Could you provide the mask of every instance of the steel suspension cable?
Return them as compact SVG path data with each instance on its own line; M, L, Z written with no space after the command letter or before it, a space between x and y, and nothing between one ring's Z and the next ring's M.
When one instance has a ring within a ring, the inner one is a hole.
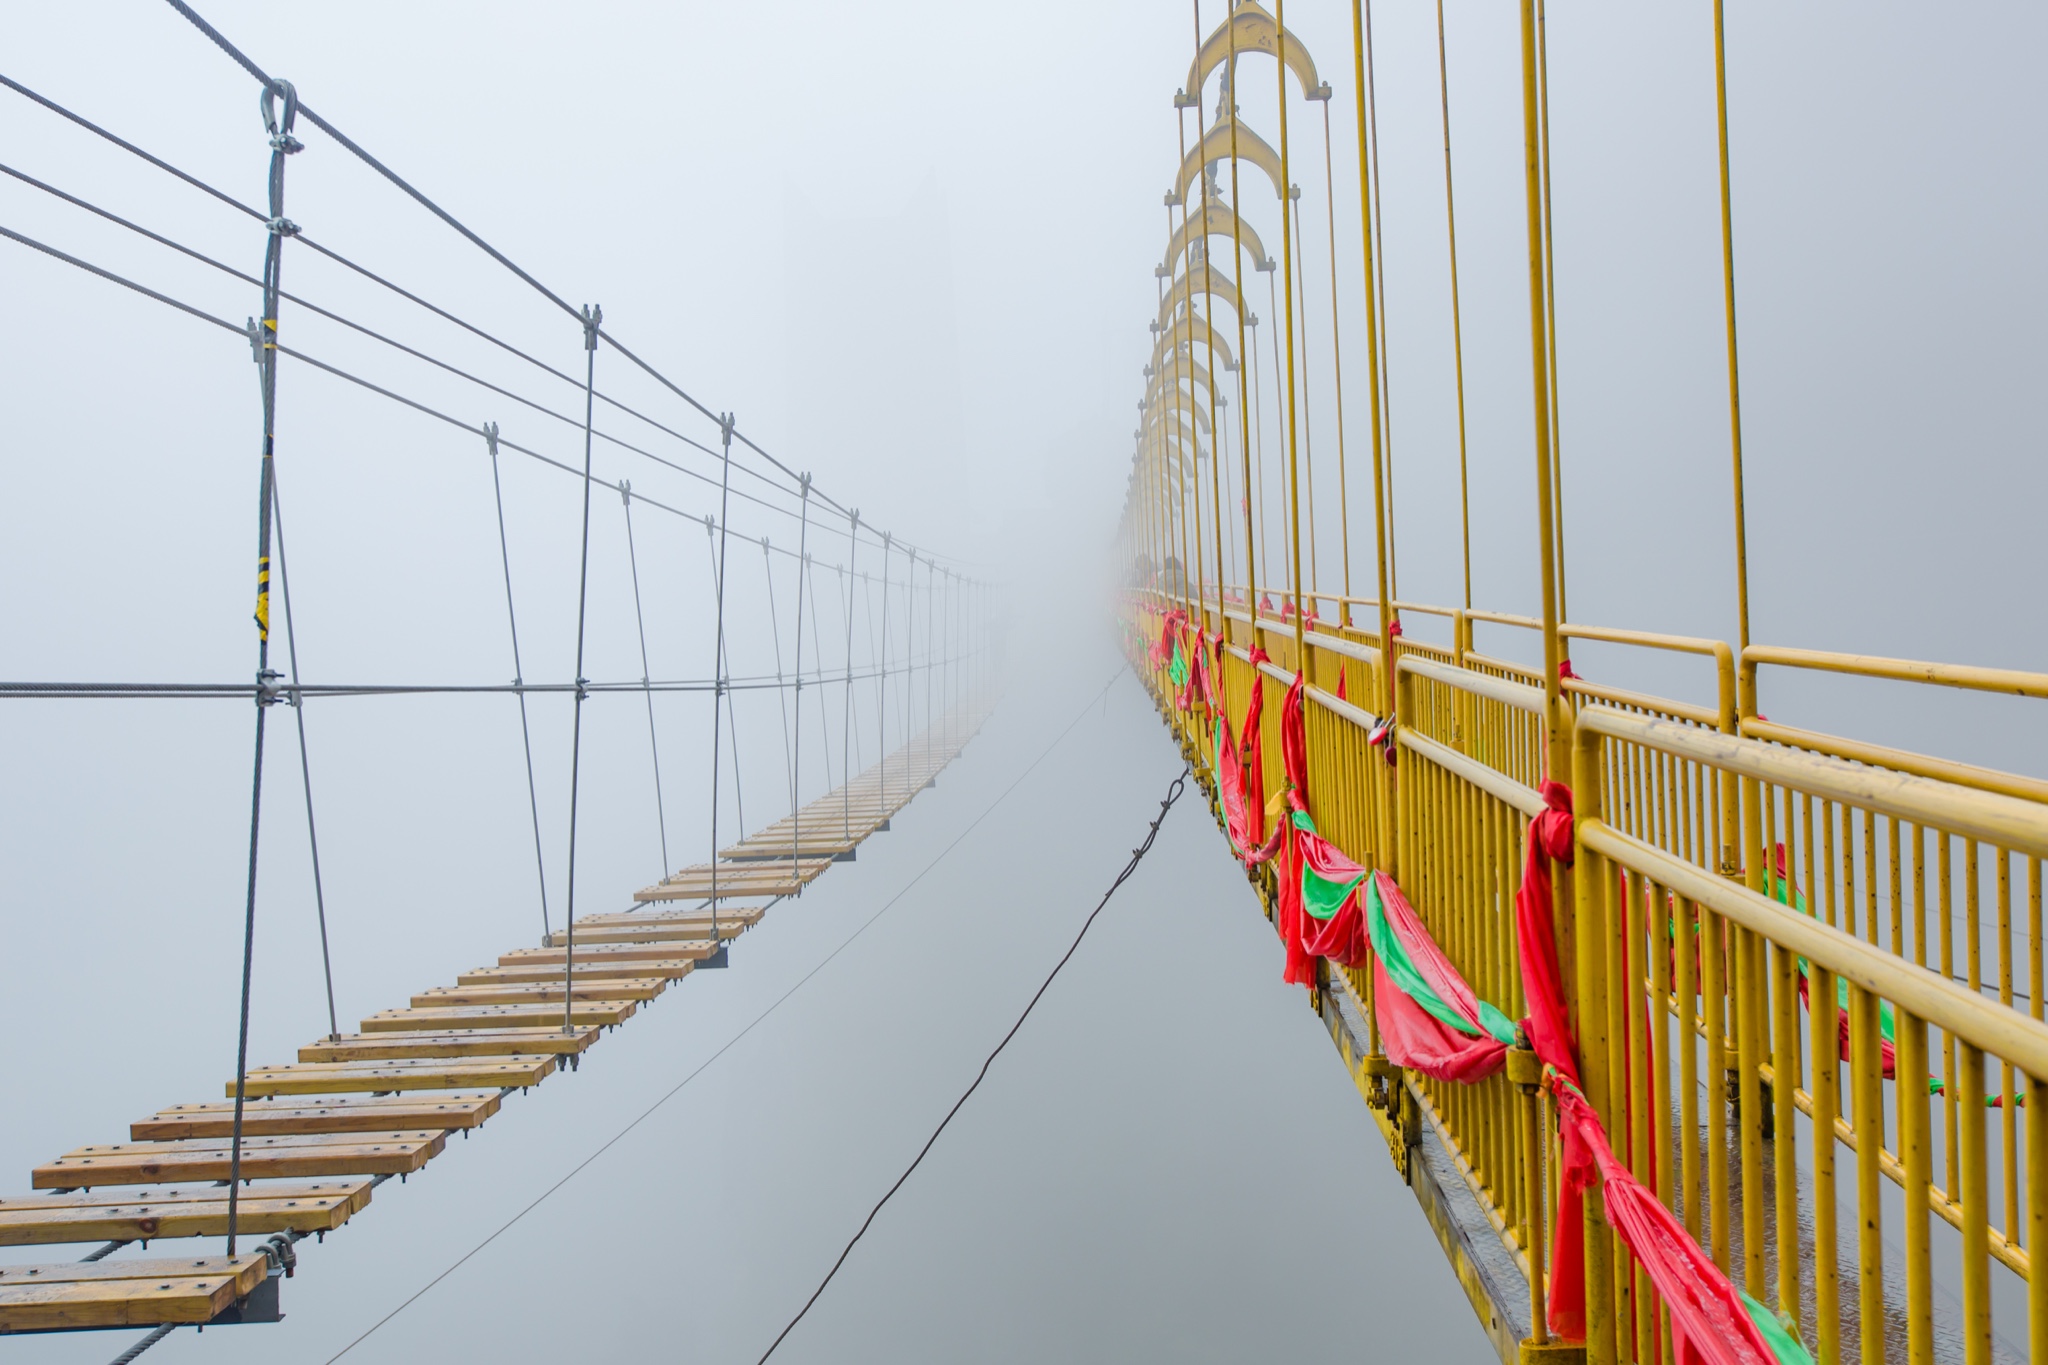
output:
M853 592L855 579L851 576L858 544L857 536L850 535L849 565L842 575L845 588L846 614L846 644L845 653L846 675L842 712L842 773L846 776L842 786L844 813L842 838L850 838L850 797L853 771L849 762L854 739L853 710L853 665L852 654L853 632ZM857 530L859 519L858 510L848 513L850 530Z
M1302 354L1300 383L1302 404L1301 413L1304 494L1309 528L1309 551L1307 563L1307 588L1312 600L1319 586L1315 508L1315 481L1313 471L1311 368L1308 362L1308 306L1306 282L1306 254L1301 213L1294 213L1295 255L1301 266L1295 278L1295 303L1299 311L1299 337Z
M724 500L730 485L730 450L733 428L733 416L728 413L719 415L724 452L717 552L715 559L715 628L714 673L721 682L713 697L713 719L709 853L712 939L714 954L722 948L718 925L719 865L718 815L719 809L721 716L719 702L724 693L723 680L728 671L725 636L725 617L726 551L729 534L726 524L727 507ZM739 817L744 836L744 813Z
M514 686L518 689L518 697L526 775L528 784L540 907L543 915L544 939L552 937L547 901L543 851L534 774L529 720L517 632L516 617L498 461L499 428L494 421L483 426L490 461L508 614L508 623L515 668Z
M808 555L807 542L810 475L801 475L803 519L800 525L798 594L794 621L795 647L793 672L795 699L790 785L791 799L791 858L792 880L796 880L799 872L801 763L801 741L802 643L804 611L808 581Z
M276 396L276 347L282 247L290 226L283 214L285 160L301 146L292 135L297 110L296 93L288 82L265 83L260 105L271 147L268 177L269 230L263 275L263 314L260 327L252 322L249 336L259 364L263 433L259 480L259 512L256 611L258 634L250 829L227 1216L226 1255L235 1256L239 1226L239 1197L254 940L266 712L273 698L266 693L275 676L269 667L269 561L272 535Z
M570 787L565 924L564 1001L562 1033L571 1034L575 994L574 990L575 882L580 785L580 748L582 711L587 692L584 664L587 617L592 445L588 420L594 417L594 368L601 308L589 304L580 313L586 352L586 429L577 628Z
M1556 298L1550 174L1551 160L1547 63L1547 25L1542 0L1536 4L1536 49L1542 212L1542 267L1545 315L1544 319L1549 391L1550 451L1558 616L1561 622L1569 619L1566 573L1564 507L1562 484L1561 434L1558 394L1558 360L1556 330Z
M1295 337L1294 247L1291 227L1294 217L1291 187L1286 55L1288 35L1284 20L1284 0L1276 0L1274 12L1280 148L1282 268L1284 275L1286 354L1285 414L1289 484L1289 520L1291 572L1294 607L1295 659L1305 659L1305 612L1301 555L1301 505Z
M1398 597L1398 523L1395 473L1387 290L1385 286L1385 240L1379 162L1379 132L1376 103L1376 87L1371 0L1363 0L1365 101L1370 117L1371 230L1378 243L1371 263L1378 274L1377 312L1372 324L1377 328L1379 366L1374 382L1382 387L1381 418L1385 430L1386 534L1389 561L1388 572L1389 611Z
M646 692L650 750L661 852L661 867L664 876L672 870L666 838L665 815L658 751L658 742L640 584L637 571L637 553L632 522L632 494L630 481L622 480L619 486L622 501L638 637L643 666L642 682Z
M1443 0L1436 0L1440 88L1444 145L1446 216L1459 446L1459 461L1464 607L1469 611L1472 606L1471 548L1467 448L1467 421L1462 353L1462 322L1458 275L1454 185L1447 68L1447 44ZM1460 651L1469 645L1469 640L1455 642Z
M1750 609L1747 567L1742 428L1739 376L1726 69L1726 52L1723 0L1713 0L1714 40L1721 229L1733 492L1739 650L1746 650L1750 642Z
M887 686L889 674L889 652L890 642L888 623L890 599L889 584L891 533L885 531L882 538L883 562L882 587L882 609L880 625L881 655L877 704L880 786L884 810L888 799L888 760L890 751L887 742Z
M1335 194L1330 113L1330 98L1322 99L1326 181L1326 199L1330 271L1330 295L1333 351L1333 372L1339 476L1339 508L1343 603L1339 618L1343 625L1350 625L1352 586L1348 531L1348 483L1343 400L1343 379L1337 281L1337 253L1334 206Z
M295 687L301 676L296 652L295 617L291 602L280 494L274 468L271 477L271 509L277 553L277 567L286 627L287 655L293 687L289 700L296 722L309 843L310 865L316 902L316 917L320 940L326 999L330 1020L330 1042L339 1040L329 939L310 776L310 763L304 716L304 697Z
M767 541L764 536L763 542L770 629L778 683L784 678L779 636L778 613L775 601L772 565L766 553ZM781 717L781 731L785 752L785 780L791 792L791 815L795 813L793 766L791 749L790 714L786 690L778 688Z
M1247 346L1248 317L1244 302L1244 264L1239 177L1238 125L1236 99L1236 27L1226 10L1228 58L1219 99L1219 119L1227 108L1230 118L1230 155L1232 234L1234 274L1239 283L1238 330L1238 377L1241 444L1240 454L1244 491L1246 609L1254 624L1251 640L1257 640L1259 570L1264 560L1255 559L1254 533L1252 454L1252 406L1256 399L1256 382L1249 385L1253 391L1248 402L1245 360L1249 359L1256 379L1256 348ZM1264 471L1261 446L1261 479Z
M1368 370L1372 377L1370 392L1370 420L1372 435L1376 574L1379 637L1382 660L1392 657L1393 594L1390 588L1385 426L1382 407L1380 330L1377 325L1378 276L1376 268L1374 200L1378 197L1369 171L1370 91L1367 62L1367 30L1361 0L1352 0L1354 81L1359 167L1364 301L1367 318ZM1392 669L1380 668L1377 704L1384 714L1394 714Z

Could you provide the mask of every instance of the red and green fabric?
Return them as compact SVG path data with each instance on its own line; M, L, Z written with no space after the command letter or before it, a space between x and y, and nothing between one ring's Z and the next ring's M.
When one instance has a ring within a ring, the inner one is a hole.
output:
M1398 1065L1441 1080L1472 1084L1497 1072L1518 1035L1514 1023L1490 1003L1482 1001L1443 954L1391 876L1377 872L1364 883L1365 917L1374 955L1374 1010L1384 1054Z
M1287 954L1282 978L1292 984L1314 985L1316 958L1326 958L1341 967L1362 967L1369 959L1370 940L1359 887L1369 872L1320 836L1308 811L1296 808L1290 815L1287 849L1280 872L1277 923Z
M1737 1288L1656 1194L1640 1182L1614 1154L1600 1120L1577 1085L1553 1073L1552 1089L1561 1131L1575 1134L1589 1153L1602 1179L1606 1217L1651 1281L1669 1313L1675 1365L1811 1365L1811 1356L1765 1307Z

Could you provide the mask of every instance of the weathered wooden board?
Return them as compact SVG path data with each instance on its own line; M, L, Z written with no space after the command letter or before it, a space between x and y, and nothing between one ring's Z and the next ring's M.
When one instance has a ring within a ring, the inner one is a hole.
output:
M708 945L713 939L712 922L708 916L702 919L666 923L652 922L642 925L613 924L590 926L578 925L573 940L578 947L628 943L672 942L685 945L695 943ZM736 937L747 928L746 924L728 923L722 916L717 923L717 939ZM567 931L556 931L544 938L543 947L568 947L569 937Z
M299 1062L371 1061L402 1058L455 1058L547 1053L560 1056L580 1054L600 1039L600 1027L579 1025L565 1034L557 1023L553 1028L470 1028L436 1031L388 1031L342 1036L337 1040L322 1040L299 1049ZM560 1006L555 1006L555 1019L560 1020Z
M576 921L578 941L582 943L585 927L635 926L653 924L662 925L709 925L714 916L709 905L656 911L640 910L584 916ZM748 906L719 905L716 918L722 929L725 925L753 926L764 917L768 907L764 905Z
M373 1097L249 1102L244 1105L243 1136L376 1132L436 1128L446 1130L475 1128L500 1110L501 1100L498 1091L440 1097ZM130 1137L137 1141L230 1136L233 1128L233 1102L173 1106L130 1126Z
M276 1178L299 1179L338 1176L407 1174L420 1169L444 1148L443 1130L308 1136L272 1136L244 1138L240 1167L242 1179ZM227 1180L234 1168L232 1139L203 1138L82 1147L34 1169L31 1185L38 1189L78 1189L109 1185L151 1184L169 1180Z
M742 883L732 878L721 877L715 892L709 880L660 883L633 892L635 902L652 903L681 900L700 900L792 895L817 878L815 873L791 879L784 871L755 873L758 879Z
M577 1001L565 1004L495 1005L381 1011L362 1020L363 1033L416 1032L442 1033L451 1030L544 1029L551 1025L560 1030L566 1012L573 1027L612 1026L623 1022L637 1011L637 1003L625 1000Z
M246 1080L245 1095L302 1095L393 1092L412 1090L472 1089L479 1086L524 1087L536 1084L556 1068L555 1057L540 1055L518 1055L500 1058L468 1060L394 1060L378 1063L308 1063L251 1069ZM236 1087L232 1078L225 1085L225 1093L232 1098Z
M80 1264L0 1266L0 1333L91 1328L112 1328L208 1322L260 1286L268 1273L268 1257L260 1256L127 1259Z
M676 959L700 959L710 955L712 947L708 940L691 942L670 940L650 944L596 945L579 944L574 948L576 966L580 968L586 964L648 964ZM514 967L553 964L556 968L555 976L559 977L569 949L548 947L516 950L499 956L498 967Z
M225 1236L228 1221L226 1191L216 1185L192 1188L130 1189L0 1199L0 1246L197 1236ZM284 1231L325 1232L341 1226L370 1201L371 1180L244 1186L239 1199L238 1228L244 1236L262 1236Z
M564 996L559 973L551 982L446 987L436 988L414 995L410 1003L413 1008L439 1008L494 1004L560 1003ZM581 1001L625 1000L643 1002L653 999L666 989L668 979L659 976L576 983L571 990L572 998Z
M587 954L579 952L572 969L574 981L602 983L616 980L658 976L668 980L680 979L696 968L694 959L672 958L592 961ZM500 984L560 983L565 972L558 958L554 965L540 963L482 968L463 973L458 978L459 987L487 987Z

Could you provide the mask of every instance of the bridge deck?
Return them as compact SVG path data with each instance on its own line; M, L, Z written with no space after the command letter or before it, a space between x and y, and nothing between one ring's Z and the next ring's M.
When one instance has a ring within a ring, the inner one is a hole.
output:
M635 900L697 900L707 904L665 910L594 914L576 920L573 951L566 931L412 997L407 1007L372 1013L355 1033L313 1040L290 1063L251 1067L245 1079L236 1228L246 1238L319 1236L344 1225L368 1204L376 1183L422 1170L445 1150L448 1133L477 1127L498 1112L505 1094L540 1083L693 970L718 944L760 923L768 905L718 906L714 936L709 867L685 869ZM226 1236L229 1198L222 1184L235 1169L233 1080L220 1101L174 1106L131 1124L128 1142L77 1147L33 1169L31 1196L0 1198L0 1246L149 1241L174 1237ZM220 1322L272 1274L268 1255L0 1266L0 1333ZM975 726L962 721L914 742L882 765L800 811L798 825L829 805L855 844L880 829L960 751ZM833 855L786 866L742 862L718 867L719 896L767 901L797 892L832 865ZM789 841L792 825L786 820L735 846L741 860L761 838Z

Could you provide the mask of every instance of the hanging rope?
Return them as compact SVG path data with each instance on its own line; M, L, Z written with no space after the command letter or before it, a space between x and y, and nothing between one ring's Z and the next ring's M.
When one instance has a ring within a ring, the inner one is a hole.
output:
M296 687L301 676L296 654L295 617L291 603L281 508L274 468L271 480L271 512L276 540L278 576L283 601L291 682L289 698L297 728L309 843L310 862L316 901L316 915L320 939L326 999L330 1020L330 1042L339 1039L331 960L310 778L310 767L304 717L303 696Z
M642 682L647 706L651 761L661 852L661 867L664 875L672 870L666 838L665 811L662 790L655 714L640 585L637 572L637 556L632 519L632 496L630 480L622 480L619 485L623 509L639 644L643 666Z
M544 941L552 935L547 903L546 883L528 713L518 637L498 460L499 429L496 422L488 422L484 427L491 468L497 524L499 534L511 643L515 667L514 686L517 690L532 826L540 907L543 915Z
M594 365L602 309L588 304L581 313L586 354L586 425L575 674L576 691L574 695L565 924L564 999L562 1032L571 1033L574 999L574 959L577 822L579 803L581 722L587 691L584 664L586 636L592 443L588 433L594 410Z
M799 873L800 828L799 801L801 785L801 744L802 644L804 611L808 580L807 542L810 475L806 472L800 476L802 489L802 515L798 556L798 593L794 623L795 649L793 674L795 699L790 784L791 858L791 876L794 881ZM771 623L774 614L771 601Z
M1462 323L1458 276L1455 201L1447 69L1447 48L1443 0L1437 0L1437 20L1446 195L1447 233L1458 426L1463 580L1463 606L1469 611L1472 605L1471 548L1467 451L1467 427L1462 352ZM1467 641L1457 641L1457 648L1464 648Z
M252 319L248 334L260 371L263 437L259 485L259 523L255 620L258 630L257 682L249 844L227 1218L226 1255L235 1256L239 1223L239 1197L256 903L266 708L276 701L275 674L269 667L269 561L273 527L276 390L276 343L283 240L297 229L282 215L286 158L302 148L292 134L297 108L296 92L287 81L265 84L260 104L271 147L268 180L269 229L263 275L263 315L260 328Z

